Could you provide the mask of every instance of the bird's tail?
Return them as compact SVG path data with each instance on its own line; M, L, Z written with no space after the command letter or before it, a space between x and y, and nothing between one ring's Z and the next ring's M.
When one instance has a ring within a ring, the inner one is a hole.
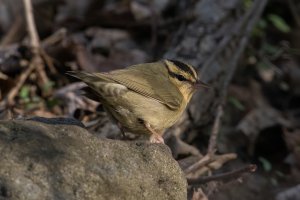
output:
M79 71L68 71L66 74L70 76L72 76L88 84L90 83L97 82L101 80L100 77L97 76L91 73Z
M87 84L87 87L82 88L83 93L84 91L84 96L85 96L93 100L98 101L101 99L101 95L99 92L99 90L96 85L100 82L105 82L110 80L103 75L104 74L98 73L91 73L80 71L68 71L66 74L70 76L74 77L82 81Z

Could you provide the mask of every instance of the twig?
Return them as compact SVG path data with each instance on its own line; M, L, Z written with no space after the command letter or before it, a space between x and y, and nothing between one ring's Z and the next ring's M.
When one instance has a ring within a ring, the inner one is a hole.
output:
M204 184L211 181L229 180L231 180L239 177L243 174L246 173L252 173L256 171L257 167L256 165L252 164L232 171L219 174L205 177L202 177L194 179L187 179L189 185L197 185Z
M213 155L216 150L217 143L217 139L220 127L220 124L221 118L223 114L223 106L221 105L219 105L217 109L217 113L212 129L211 135L209 140L208 153L209 155Z
M218 155L213 155L210 159L200 164L196 167L195 165L192 171L191 171L187 174L186 175L187 178L191 178L198 177L206 173L210 173L211 171L216 170L220 168L226 163L237 158L237 155L234 153L230 153L226 154ZM208 153L207 156L209 157Z
M40 52L41 56L44 60L49 69L52 74L56 74L57 72L57 71L54 65L54 60L48 55L44 49L51 46L63 41L66 37L67 31L65 28L61 28L51 35L42 41L41 40L41 45Z
M243 35L239 42L238 47L233 51L235 51L234 55L229 64L233 66L231 70L229 71L228 75L224 81L223 87L222 87L221 91L223 91L223 94L220 95L226 96L226 89L228 86L237 66L237 63L240 57L248 42L250 34L262 13L268 0L258 0L254 2L258 5L252 6L254 7L250 10L255 13L250 13L252 14L249 18L248 24L247 25L243 30Z
M7 80L9 77L5 74L0 71L0 79Z
M31 0L23 0L25 15L27 25L27 29L29 34L30 44L31 49L34 55L27 69L21 74L19 79L16 85L13 89L11 89L6 98L4 102L3 100L2 106L7 104L9 105L13 105L13 102L15 97L18 93L18 92L32 71L36 69L39 74L41 79L43 83L47 83L48 82L48 78L44 70L43 60L42 59L40 53L40 44L39 39L36 28L33 15L33 11L32 4Z
M18 92L30 74L35 68L35 66L32 62L25 71L26 72L23 72L18 80L16 85L15 87L11 89L7 95L6 100L3 102L6 103L9 105L13 105L13 102L15 97L18 93Z
M190 166L185 170L184 169L185 174L188 174L206 165L215 160L214 157L216 151L217 141L217 137L219 132L220 126L220 120L223 114L223 106L221 105L219 105L217 110L217 114L213 125L212 132L210 137L208 150L207 154L198 161L196 162Z
M186 169L184 171L185 174L188 174L206 165L211 162L212 158L211 159L211 155L207 154L198 161L193 164Z
M298 11L297 10L297 6L296 8L295 4L293 0L288 0L288 5L294 18L296 23L299 28L300 26L300 16Z
M15 18L14 22L13 23L6 34L2 37L0 44L0 46L6 46L10 44L14 43L18 41L23 37L25 33L25 28L23 15L22 17L21 14L18 14Z
M224 37L222 41L220 42L218 50L214 52L214 53L206 62L203 67L202 70L203 71L208 69L208 65L214 60L216 56L220 54L231 40L238 30L242 29L245 25L244 23L246 23L248 19L249 21L243 32L244 34L241 39L239 44L240 48L235 53L230 65L233 66L230 72L226 78L225 77L224 83L220 91L222 91L221 94L222 101L226 96L226 90L235 70L237 61L238 61L239 56L246 45L248 40L248 35L262 12L264 7L267 2L267 0L262 0L262 3L258 0L257 0L253 6L253 9L250 9L250 10L245 16L235 27L234 32L233 32L229 35ZM200 168L197 166L203 166L211 162L209 154L207 154L207 155L197 162L189 167L185 172L187 174ZM207 152L214 152L216 144L216 139L218 131L218 124L215 119L216 129L216 133L212 134L210 141L212 143L209 148L211 150ZM206 156L210 159L203 161L202 161ZM253 15L253 13L255 9L255 13ZM202 72L203 75L206 72ZM213 153L209 153L213 155L215 154Z
M40 51L39 50L40 46L39 39L39 35L38 37L36 26L34 21L33 10L32 4L31 0L23 0L24 7L25 11L25 16L27 24L27 27L30 39L30 45L33 49L33 51ZM34 52L36 53L38 52Z
M31 0L23 0L27 25L28 33L29 33L30 43L31 48L34 55L35 56L40 58L34 59L32 59L36 61L35 66L36 64L36 68L43 85L49 82L48 78L44 70L44 64L41 55L41 51L39 38L36 27L33 14L33 9Z
M223 37L223 38L216 48L216 49L205 62L202 67L201 70L202 74L206 74L207 72L206 71L210 68L212 63L216 60L216 57L222 53L229 46L228 44L232 41L234 36L237 35L248 35L250 32L252 28L257 21L257 19L261 14L264 7L267 2L267 0L256 0L253 4L252 8L248 10L248 11L235 25L232 29L233 30ZM235 55L239 56L241 54L235 53ZM244 29L243 29L246 24L248 26ZM244 46L240 45L238 45L242 47ZM250 31L249 27L251 27ZM242 50L245 48L241 48ZM228 77L231 78L231 76ZM233 71L235 70L230 70Z

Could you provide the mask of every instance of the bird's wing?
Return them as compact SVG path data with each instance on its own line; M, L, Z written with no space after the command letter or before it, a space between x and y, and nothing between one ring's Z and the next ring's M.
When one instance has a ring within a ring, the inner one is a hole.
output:
M117 70L106 74L102 73L96 73L96 76L108 78L127 87L127 88L147 97L153 98L173 110L179 109L183 101L183 97L176 86L171 83L169 79L167 70L162 62L155 63L148 63L140 65L136 65L122 70Z
M125 86L112 80L111 78L107 77L103 74L99 73L95 74L96 73L91 73L75 71L73 71L66 73L81 80L87 84L89 88L83 88L87 97L93 100L98 100L102 98L103 97L117 97L123 94L128 91L128 88Z

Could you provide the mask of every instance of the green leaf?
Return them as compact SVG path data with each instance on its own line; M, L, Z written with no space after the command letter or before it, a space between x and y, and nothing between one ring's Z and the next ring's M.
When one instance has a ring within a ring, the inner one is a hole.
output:
M33 100L31 101L36 103L37 102L41 102L42 101L41 97L37 96L33 96L31 99Z
M48 92L52 90L55 84L53 81L48 81L43 87L43 91L47 93Z
M37 108L39 108L39 104L32 102L27 102L25 106L26 111L27 110L31 110Z
M270 172L272 169L272 164L266 159L262 157L259 157L259 160L262 164L263 168L266 172Z
M280 171L276 170L275 172L277 176L281 178L285 177L284 173L283 173Z
M272 185L274 186L278 186L278 182L276 178L272 177L270 180Z
M267 27L267 23L265 19L260 19L257 24L258 27L262 29L266 29Z
M228 102L232 104L234 107L241 111L244 111L245 110L245 106L236 98L232 96L231 96L229 97L228 98Z
M260 70L265 70L270 68L270 64L269 66L266 62L260 61L259 61L256 66L258 66L256 67Z
M264 37L266 31L264 30L267 28L268 24L266 20L264 19L260 19L252 31L252 35L255 37Z
M291 28L290 27L283 18L278 15L273 14L269 14L268 17L268 18L277 29L285 33L286 33L290 32Z
M20 98L25 99L29 98L30 88L29 86L24 85L21 89L19 93Z
M280 50L280 48L279 47L266 42L262 45L262 50L266 53L272 56L272 55L277 54Z
M61 101L60 100L55 98L50 98L52 99L48 99L46 103L48 108L52 108L57 105L60 105L61 103Z
M243 3L245 8L249 8L253 5L253 1L251 0L243 0Z

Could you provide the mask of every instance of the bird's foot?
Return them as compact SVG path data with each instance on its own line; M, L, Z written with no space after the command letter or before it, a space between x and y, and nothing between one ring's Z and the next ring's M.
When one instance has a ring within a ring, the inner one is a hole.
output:
M152 134L150 137L150 143L159 143L164 144L164 141L163 137L157 134Z
M160 134L150 126L150 124L142 120L142 122L147 130L151 133L150 139L150 143L158 143L165 144L164 141L163 137L161 135L163 134Z

